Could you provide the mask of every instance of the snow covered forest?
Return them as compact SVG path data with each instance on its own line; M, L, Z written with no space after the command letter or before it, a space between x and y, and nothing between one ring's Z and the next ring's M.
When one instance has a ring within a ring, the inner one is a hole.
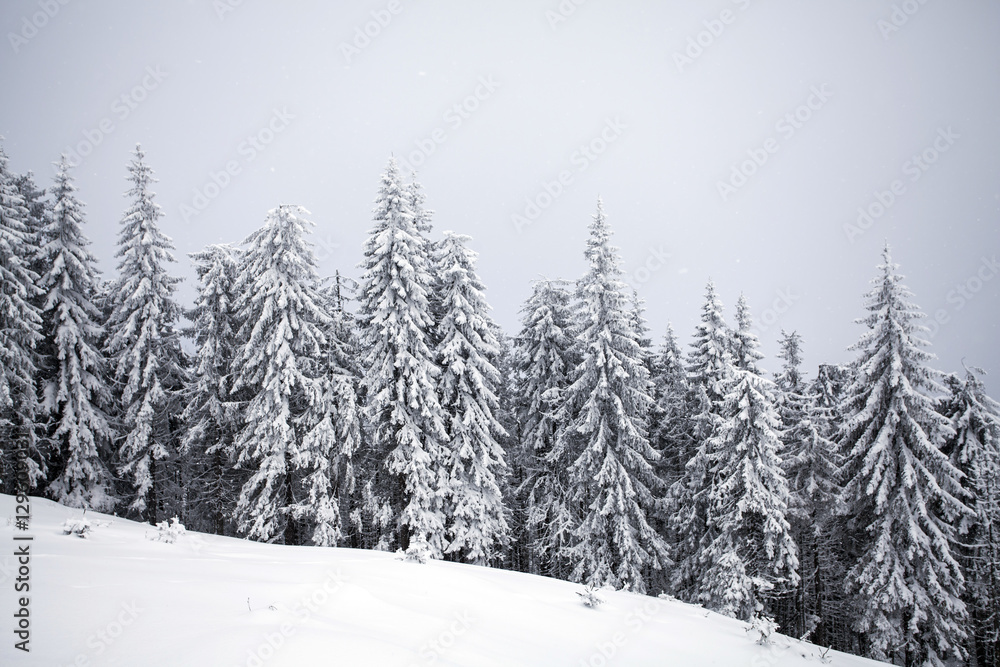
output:
M153 169L139 146L126 166L130 185L120 223L116 274L104 281L88 248L86 215L65 156L51 185L11 171L0 149L0 387L0 491L15 493L17 460L26 455L31 493L75 508L89 508L155 523L177 516L187 529L280 544L402 551L412 560L445 559L651 594L665 593L742 620L772 618L786 635L905 666L1000 663L1000 405L986 394L981 371L972 365L949 375L936 367L921 318L888 245L873 262L872 286L857 308L863 332L851 364L803 368L803 351L810 342L783 331L776 373L764 372L750 304L742 297L729 313L709 281L699 323L686 345L673 330L649 332L642 300L626 286L603 203L597 201L585 247L557 250L584 253L589 267L583 276L539 278L521 311L521 330L505 332L492 320L471 237L436 229L420 184L391 159L378 180L373 173L374 206L358 279L319 275L309 236L315 224L302 206L277 205L250 236L190 254L198 275L196 303L177 303L172 241L161 227Z

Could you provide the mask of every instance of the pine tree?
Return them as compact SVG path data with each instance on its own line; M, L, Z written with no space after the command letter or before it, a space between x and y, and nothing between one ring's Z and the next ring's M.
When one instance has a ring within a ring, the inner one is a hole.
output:
M800 408L801 398L805 393L807 384L804 379L801 369L802 359L801 355L802 337L795 331L789 333L781 329L780 349L778 358L782 360L782 369L775 379L775 385L781 392L778 398L783 423L787 432L789 426L794 425L805 412Z
M239 409L232 392L238 343L237 332L239 328L235 304L237 297L235 284L239 264L238 249L225 245L210 245L202 251L190 254L198 277L198 294L194 308L186 315L194 324L191 334L196 349L191 380L184 390L185 406L182 416L185 428L180 451L187 456L190 468L188 500L198 508L200 516L189 528L201 527L216 534L233 534L228 529L235 506L235 497L242 484L232 468L235 461L234 443L239 427Z
M651 413L651 445L661 454L660 475L668 485L672 485L683 477L686 464L695 451L688 408L690 386L678 343L672 327L669 322L659 354L652 360L652 374L654 403Z
M838 435L847 457L841 473L846 485L843 494L848 529L854 534L852 565L847 578L848 591L856 601L856 629L865 636L871 658L889 660L900 657L906 665L927 664L940 666L950 659L964 660L967 614L961 600L964 579L950 547L955 533L949 521L970 511L961 503L960 473L939 448L953 432L946 419L934 411L934 402L925 392L938 391L937 374L926 365L934 356L924 349L928 344L918 336L927 329L918 323L923 314L907 300L912 296L903 285L886 244L879 273L867 298L868 316L858 320L869 328L852 349L859 350L854 381L847 391L840 410L847 415Z
M27 215L24 220L27 233L28 245L26 249L28 255L33 252L34 256L29 258L29 268L40 277L47 273L49 266L47 254L43 248L45 241L45 229L51 224L52 210L52 203L46 199L46 190L38 188L35 182L33 173L29 171L25 174L13 176L15 187L23 200ZM41 311L44 298L43 290L38 290L35 299L31 302Z
M971 625L969 635L969 656L976 666L994 665L1000 657L1000 484L1000 404L987 395L982 381L977 375L985 374L981 369L967 367L964 380L952 374L944 380L949 393L939 405L939 411L949 419L954 432L943 450L954 466L963 473L964 499L975 516L963 516L958 523L958 541L957 558L962 566L966 582L965 602L968 608Z
M525 478L525 470L520 457L521 428L517 420L517 386L515 378L515 352L513 340L499 325L494 323L495 335L497 339L499 351L494 363L500 379L496 387L498 406L493 415L504 431L497 439L505 458L508 470L499 484L508 527L508 537L505 550L500 556L506 570L521 572L531 572L531 557L526 525L527 513L523 498L518 491Z
M0 367L0 441L4 450L0 477L7 491L12 493L23 487L28 490L41 483L47 474L47 456L37 438L35 421L39 414L35 380L38 371L36 347L41 341L41 317L37 305L40 291L37 285L39 278L31 266L39 257L38 239L29 227L29 212L17 187L16 178L8 169L8 158L0 146Z
M813 531L815 535L816 550L813 554L813 569L817 583L826 582L821 595L818 589L813 592L817 610L821 602L823 611L814 613L821 618L809 640L814 643L857 654L861 652L858 633L854 629L854 616L844 589L849 560L847 545L851 542L843 517L841 469L845 458L838 439L842 416L840 408L846 388L851 382L851 367L820 363L815 380L810 383L807 393L812 409L809 421L819 437L813 438L807 430L806 443L814 449L807 456L816 456L813 468L816 480L813 486L808 478L796 481L797 475L788 473L794 500L805 497L801 489L814 489L821 492L813 495L817 513ZM834 467L829 476L835 487L830 498L825 494L826 486L820 481L831 463ZM809 564L805 556L800 558L803 572L808 572ZM830 441L829 450L825 449L821 437ZM793 519L800 515L793 506ZM828 456L823 456L823 451L830 451ZM804 625L803 634L809 627Z
M356 294L359 286L356 280L343 277L337 269L331 283L324 285L323 290L326 306L325 310L331 315L332 333L329 337L331 345L330 350L335 365L340 368L349 370L351 374L358 378L362 376L362 361L359 357L360 351L359 331L356 318L348 307L348 303L357 300Z
M485 289L475 270L476 254L466 247L470 237L446 231L434 259L437 274L442 284L442 316L437 328L438 334L437 362L441 369L438 387L447 438L444 443L449 474L449 486L446 510L449 543L445 553L461 555L468 563L487 564L496 557L498 548L506 544L509 534L500 486L507 471L504 453L497 439L507 434L495 416L499 406L497 390L501 380L494 363L500 352L495 325L489 315L490 308L483 293Z
M425 253L431 253L433 244L429 238L433 228L431 220L434 212L423 207L426 201L422 186L415 178L415 174L410 174L411 182L404 187L409 196L414 225L418 233L424 240Z
M574 417L556 451L567 450L575 457L569 469L570 499L581 517L573 531L573 545L565 551L575 565L570 578L593 586L610 585L642 593L647 590L646 571L663 569L670 564L666 544L649 523L646 516L654 512L660 500L653 495L660 485L650 462L659 457L649 444L646 419L652 400L648 392L649 379L621 275L617 250L609 244L611 234L599 199L585 255L591 267L576 287L583 305L580 327L582 358L566 391L566 403Z
M325 280L322 289L326 312L330 314L331 320L327 332L327 346L325 352L332 379L331 391L337 399L333 404L335 408L332 415L343 454L335 462L337 467L331 472L336 484L333 488L339 498L341 517L344 523L342 542L355 545L357 522L352 514L357 507L359 453L365 451L363 414L362 373L358 335L356 320L346 306L357 290L357 282L343 277L338 270L331 282Z
M644 364L649 375L652 376L652 370L655 355L649 329L648 323L645 317L645 301L639 295L637 290L633 288L629 294L630 306L629 319L634 330ZM654 390L651 385L648 389L650 393Z
M57 369L57 352L50 328L44 320L43 311L47 292L39 283L51 267L51 258L45 249L47 228L51 225L53 203L46 198L46 189L38 189L31 171L25 174L12 174L15 187L22 198L26 214L23 219L25 227L24 242L19 251L30 271L38 277L37 288L28 301L42 318L41 335L36 343L33 356L35 365L34 383L38 398L37 411L35 418L35 433L30 436L38 450L37 459L45 458L46 482L51 482L55 469L61 468L60 452L53 448L48 436L52 423L51 416L42 404L44 400L44 388L54 382ZM39 480L40 488L45 485Z
M650 522L659 533L669 539L671 535L672 501L669 493L684 475L686 462L693 456L695 449L688 403L692 397L679 347L671 325L668 323L665 337L658 353L650 354L649 363L651 374L653 402L649 412L650 444L659 455L659 459L654 465L655 472L669 492L658 512L648 517ZM659 581L655 587L665 590L672 590L671 572L657 572Z
M375 484L378 471L383 467L384 460L369 441L369 434L364 417L364 407L367 403L363 378L365 374L363 348L357 319L347 304L357 300L358 282L342 276L338 270L326 292L328 308L333 320L330 339L335 342L330 351L333 356L333 365L345 370L351 378L356 400L354 419L357 425L350 475L341 474L342 488L351 490L342 496L341 511L348 521L346 541L349 547L376 550L389 550L388 535L393 518L391 508L383 495L376 491Z
M531 295L522 307L522 328L515 342L515 368L517 420L521 428L518 461L524 472L518 491L526 510L525 526L532 559L531 572L559 578L568 578L569 564L563 556L571 541L574 519L568 497L568 468L571 461L568 452L556 450L556 443L563 437L568 421L568 414L564 406L564 394L579 361L572 316L572 296L562 281L543 279L534 282Z
M132 186L127 195L131 202L122 219L119 235L118 275L111 292L112 310L108 323L107 354L110 360L116 396L120 403L121 443L118 448L119 472L130 480L132 487L130 508L144 514L147 521L154 525L163 513L169 513L168 468L175 462L179 425L179 393L184 381L184 362L179 333L174 326L181 312L173 297L179 279L167 275L166 264L174 261L171 240L159 230L158 221L163 215L149 188L156 181L139 145L129 166L129 179Z
M401 183L396 160L391 158L382 178L374 212L374 223L366 243L358 318L366 351L364 388L373 442L382 448L377 457L385 462L386 483L377 485L375 490L389 499L398 531L398 544L416 558L441 557L446 545L444 505L448 479L442 444L446 439L442 411L437 395L436 381L439 373L429 345L434 324L428 300L431 281L427 242L415 222L410 191Z
M39 283L45 293L42 309L51 374L42 390L44 398L43 406L53 419L49 434L58 467L48 488L49 495L62 504L72 507L110 510L114 504L112 477L108 469L112 433L103 409L109 399L105 360L99 348L100 312L94 304L98 276L95 259L87 249L89 242L82 232L83 206L76 198L68 161L64 154L57 166L51 222L44 230L46 262L49 268Z
M737 306L737 328L732 335L733 372L724 383L724 397L721 426L713 436L709 449L716 453L717 460L711 472L717 481L713 491L709 522L714 541L702 555L706 569L701 587L701 600L722 613L748 621L754 614L768 613L769 594L776 584L798 585L797 551L786 516L789 497L787 485L778 455L780 447L780 423L775 405L774 384L763 377L757 363L761 358L756 337L752 332L752 320L745 298L741 296Z
M712 503L716 482L713 471L718 455L712 448L715 441L713 437L722 425L721 413L724 401L725 383L734 372L729 329L724 320L722 306L711 279L708 284L700 322L696 328L688 360L687 375L689 386L687 405L694 451L684 466L683 476L671 486L669 494L670 538L676 564L672 577L672 588L675 595L689 602L697 601L703 569L702 555L716 537L710 532Z
M343 421L350 418L356 397L346 372L330 363L331 316L324 310L312 249L304 237L313 223L303 217L309 212L298 206L280 206L269 211L263 226L248 237L237 281L240 296L237 302L241 346L235 359L239 369L232 388L248 395L235 445L238 463L251 473L242 488L235 512L239 531L251 539L300 544L308 539L317 546L334 546L342 536L343 525L339 507L344 473L350 474L347 461L352 457L357 425Z
M347 369L335 363L332 354L326 358L330 366L323 393L310 400L312 411L322 411L322 418L304 438L303 445L306 454L302 465L313 469L303 482L309 498L297 508L299 517L309 517L314 527L311 540L316 546L337 546L344 534L346 526L342 510L344 502L355 491L355 477L353 458L361 443L361 415L357 395L357 377Z
M444 316L444 292L445 287L442 276L435 270L434 259L441 251L444 240L436 242L431 239L433 211L425 208L426 198L422 186L416 179L415 174L410 174L411 182L403 186L409 199L409 205L413 218L413 223L422 245L421 253L426 261L429 274L429 282L427 288L428 309L433 323L428 332L428 346L432 351L436 350L440 342L438 324Z
M797 636L807 635L818 645L829 646L831 642L829 628L841 618L841 597L839 593L844 574L836 543L835 517L840 492L837 473L842 461L832 440L831 407L820 405L817 383L807 383L801 374L801 337L795 332L782 332L780 357L784 363L781 373L776 377L782 426L782 459L791 494L788 516L794 539L799 548L801 585L794 593L794 610L781 621L786 631Z
M789 484L790 496L787 515L803 566L800 570L801 584L793 590L784 589L776 602L775 619L786 634L801 637L808 632L811 623L814 627L819 620L811 615L807 621L806 602L810 581L808 536L804 535L798 520L801 503L794 487L794 473L789 469L791 452L796 449L795 430L804 422L808 404L805 394L807 389L801 367L801 338L797 332L788 333L782 328L778 356L783 362L782 369L775 377L775 400L780 418L781 434L781 448L780 455ZM805 530L810 530L812 525L807 525Z
M851 368L847 366L827 364L820 364L815 379L812 384L812 393L816 398L816 405L823 410L829 420L832 434L838 433L842 422L842 416L839 412L839 408L843 400L846 389L853 381Z

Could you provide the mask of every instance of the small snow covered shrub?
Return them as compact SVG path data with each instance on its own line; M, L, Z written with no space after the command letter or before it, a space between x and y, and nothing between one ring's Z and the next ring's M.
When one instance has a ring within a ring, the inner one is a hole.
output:
M593 587L589 586L582 591L577 591L577 595L581 597L584 605L591 608L595 608L606 600L597 595L597 590Z
M72 534L82 538L87 538L87 537L91 531L91 524L84 516L78 519L67 519L64 524L63 529L64 534L68 535Z
M749 625L746 630L749 635L757 634L758 638L756 642L759 645L766 645L770 644L770 638L777 630L779 626L772 618L765 616L755 614L752 618Z
M405 553L405 560L422 564L426 563L431 554L430 548L426 541L420 540L414 540L409 546Z
M184 525L180 523L178 517L174 517L168 521L162 521L155 526L158 528L156 535L150 538L156 541L166 542L171 544L176 542L177 538L186 533Z

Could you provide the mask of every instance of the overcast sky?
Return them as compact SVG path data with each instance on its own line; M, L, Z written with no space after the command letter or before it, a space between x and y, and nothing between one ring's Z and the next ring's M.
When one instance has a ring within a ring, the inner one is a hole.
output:
M209 243L241 241L279 204L301 204L312 212L321 272L355 275L380 176L391 153L417 169L434 216L435 236L448 229L471 235L496 319L513 335L519 326L518 310L538 275L575 279L585 270L583 247L597 198L602 196L627 277L645 300L656 340L670 320L687 348L709 276L715 279L730 321L741 290L750 301L771 372L780 328L801 332L809 377L819 362L846 362L863 328L855 324L886 238L922 310L937 318L932 347L941 370L959 370L962 358L987 369L993 395L1000 389L1000 266L1000 39L1000 3L989 0L840 0L820 3L785 0L452 2L414 1L335 3L232 1L147 2L9 1L0 4L4 43L0 48L0 129L12 170L35 172L41 185L51 183L51 162L70 151L95 253L111 276L130 151L140 141L156 174L163 229L175 241L183 305L194 301L193 272L187 254Z

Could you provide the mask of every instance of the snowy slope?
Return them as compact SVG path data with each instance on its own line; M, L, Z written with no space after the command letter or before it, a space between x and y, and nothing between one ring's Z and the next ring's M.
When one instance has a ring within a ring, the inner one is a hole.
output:
M481 666L700 665L769 667L822 665L817 647L780 637L770 648L756 645L739 622L681 603L620 592L602 592L606 602L593 610L581 604L578 585L529 575L441 562L420 565L398 560L392 554L352 550L277 546L189 533L173 544L149 540L156 529L114 517L87 514L95 528L87 540L61 534L64 520L81 512L33 498L30 531L14 531L14 498L0 494L0 596L3 620L0 666L110 665L136 667L368 665L405 667L431 665ZM31 654L13 649L14 577L13 536L31 535ZM843 654L831 654L830 666L846 667L878 664Z

